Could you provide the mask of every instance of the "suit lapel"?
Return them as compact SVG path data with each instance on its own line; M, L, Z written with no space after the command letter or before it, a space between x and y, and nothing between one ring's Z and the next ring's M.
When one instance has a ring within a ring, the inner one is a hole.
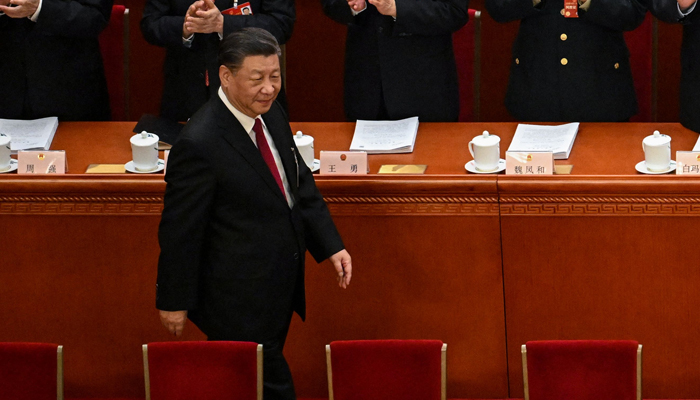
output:
M219 126L224 133L223 137L251 166L272 191L277 196L286 203L286 199L280 190L269 168L262 157L262 155L240 123L217 96L212 98L214 111Z
M297 185L298 167L296 156L292 145L290 132L288 123L276 109L278 103L274 103L269 112L262 116L265 123L278 151L287 179L291 192L295 194Z

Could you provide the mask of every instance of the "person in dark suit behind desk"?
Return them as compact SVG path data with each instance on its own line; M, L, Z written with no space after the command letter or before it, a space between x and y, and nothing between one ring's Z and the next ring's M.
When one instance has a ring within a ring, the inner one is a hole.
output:
M680 22L684 24L681 57L681 63L682 67L680 91L680 122L687 128L700 133L700 9L695 0L644 0L652 13L658 18L664 21L673 23Z
M374 120L381 119L399 119L416 116L422 121L446 122L457 121L459 114L459 93L458 80L452 44L452 34L468 22L468 0L437 0L431 1L395 0L321 0L325 14L334 20L348 26L345 60L344 97L346 117L351 121L358 119Z
M637 112L637 101L629 61L629 53L622 33L636 28L644 21L645 9L635 0L578 0L578 18L565 17L564 0L486 0L485 5L490 15L498 22L520 21L519 32L512 49L510 76L505 102L507 108L514 117L523 121L567 121L612 122L627 120Z
M293 311L305 319L304 270L304 255L307 248L318 262L329 258L335 268L339 285L345 289L350 282L353 266L311 174L296 148L286 116L275 98L280 89L279 45L268 32L255 28L246 28L228 36L222 43L219 55L221 88L189 121L171 150L165 179L167 183L159 235L161 250L158 267L156 307L160 310L161 320L171 333L180 336L187 316L211 339L262 342L264 355L264 399L295 399L291 375L282 351Z
M0 0L0 70L4 77L0 85L0 118L21 119L32 119L53 116L65 121L82 120L110 120L109 97L98 40L98 36L108 23L112 7L112 0Z
M295 5L293 0L146 0L140 26L144 38L151 44L166 48L166 56L163 67L164 84L159 115L174 121L187 121L210 97L215 97L219 86L217 51L220 42L226 36L245 27L256 27L264 29L271 33L283 45L291 36L295 18ZM235 7L242 15L225 15L220 12ZM283 90L277 100L286 108L286 97ZM249 1L248 14L243 15L241 8Z

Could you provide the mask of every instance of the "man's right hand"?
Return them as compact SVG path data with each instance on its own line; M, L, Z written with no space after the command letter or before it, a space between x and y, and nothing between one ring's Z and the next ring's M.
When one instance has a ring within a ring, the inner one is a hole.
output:
M364 0L347 0L348 4L353 11L358 12L364 10L366 7L366 1Z
M181 337L187 318L187 310L179 311L167 311L159 310L160 318L163 325L167 328L169 332L177 337Z
M183 29L182 34L184 39L188 39L194 32L190 31L186 26L187 18L196 16L197 7L203 5L203 1L199 0L201 1L197 1L190 5L185 16L185 23L183 23Z
M698 0L678 0L678 3L680 7L681 11L685 12L689 8Z

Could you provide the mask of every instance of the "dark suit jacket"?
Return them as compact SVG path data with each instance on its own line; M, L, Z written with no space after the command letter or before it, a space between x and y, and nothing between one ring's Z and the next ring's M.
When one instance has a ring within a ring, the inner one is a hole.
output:
M60 120L106 120L110 118L109 99L97 35L108 25L113 0L45 0L36 23L26 18L13 19L6 15L0 16L0 67L3 77L0 87L0 118L29 119L51 116L58 116Z
M382 98L389 118L396 119L418 116L421 121L457 121L459 114L459 88L452 43L452 34L468 22L468 0L440 0L432 1L396 0L397 16L395 22L392 17L381 15L376 8L368 3L367 9L354 17L346 0L321 0L325 14L335 20L348 26L346 42L344 99L347 118L352 121L358 119L378 119Z
M686 127L700 133L700 4L696 4L695 8L691 14L681 20L678 15L677 0L645 0L650 10L658 18L667 22L680 22L684 24L681 57L682 70L681 75L680 100L680 122Z
M164 86L161 103L161 116L176 121L186 121L211 97L215 97L220 84L218 73L219 64L217 60L219 39L218 34L195 34L190 49L183 45L182 32L184 17L193 0L148 0L145 5L140 29L148 43L166 48L166 58L163 66L164 76ZM284 44L291 36L295 18L294 0L249 0L254 15L242 16L224 15L224 36L246 27L256 27L264 29L273 34L280 44ZM233 7L233 0L215 0L215 4L221 11ZM208 71L209 86L206 85L205 71ZM247 1L239 0L239 5Z
M233 114L226 107L217 95L196 113L185 127L171 151L167 169L165 203L159 233L161 251L158 270L157 308L163 310L190 310L189 316L207 335L222 338L259 341L286 328L292 309L305 318L304 281L304 255L307 248L318 262L343 249L343 244L309 170L302 160L294 143L292 133L281 107L276 103L263 118L279 152L295 203L291 210L259 151Z
M643 22L645 14L644 7L635 0L592 0L588 11L581 10L577 19L564 18L563 14L564 0L544 0L538 8L533 7L531 0L486 0L486 9L497 22L520 20L519 32L512 49L511 71L505 103L509 111L515 118L525 121L623 121L637 113L637 102L629 62L629 54L623 35L623 31L633 30Z

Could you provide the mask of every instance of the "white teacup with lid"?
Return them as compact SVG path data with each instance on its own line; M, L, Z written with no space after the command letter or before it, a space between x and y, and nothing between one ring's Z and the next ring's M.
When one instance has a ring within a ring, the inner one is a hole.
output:
M143 131L140 133L136 134L130 138L130 141L132 149L133 162L135 170L146 172L155 170L158 166L158 143L159 139L157 135Z
M0 171L5 171L10 169L11 165L11 138L8 134L0 133Z
M497 170L500 158L500 138L495 135L490 135L488 131L484 131L483 134L475 137L468 143L469 150L474 159L475 168L480 171L488 172Z
M647 170L655 172L664 171L670 169L671 153L671 137L661 133L657 130L651 135L644 138L642 144L645 155L645 165Z
M301 131L297 131L294 140L296 145L307 167L311 169L313 167L314 159L314 138L308 135L304 135Z

